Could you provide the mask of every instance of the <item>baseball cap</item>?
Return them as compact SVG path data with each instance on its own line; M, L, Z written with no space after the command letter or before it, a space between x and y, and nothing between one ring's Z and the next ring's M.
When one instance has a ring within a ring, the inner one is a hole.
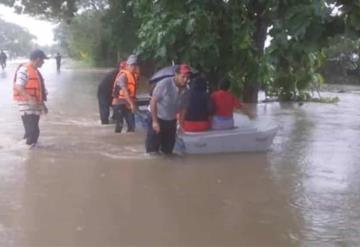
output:
M178 70L179 73L183 75L189 75L191 73L191 69L189 65L185 64L180 64Z
M129 65L137 64L138 63L138 59L136 55L130 55L127 60L126 63Z
M30 59L33 60L37 59L38 58L44 59L48 59L48 58L43 51L39 49L37 49L33 50L30 54Z

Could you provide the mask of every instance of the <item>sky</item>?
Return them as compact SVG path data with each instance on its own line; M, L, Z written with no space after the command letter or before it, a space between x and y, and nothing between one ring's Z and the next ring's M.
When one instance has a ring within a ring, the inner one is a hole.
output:
M27 29L29 32L37 37L36 43L40 45L50 45L54 44L53 37L54 37L53 33L53 29L56 25L49 22L37 19L28 15L19 15L14 13L13 9L0 4L0 18L7 22L14 23Z

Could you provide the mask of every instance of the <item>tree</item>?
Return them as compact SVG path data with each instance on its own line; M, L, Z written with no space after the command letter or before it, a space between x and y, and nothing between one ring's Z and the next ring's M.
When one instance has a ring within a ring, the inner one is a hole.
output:
M223 75L231 77L233 89L244 94L244 100L248 102L256 102L259 88L264 85L274 94L279 95L284 99L293 99L299 96L309 85L323 81L319 71L320 66L325 57L323 48L328 46L329 38L339 34L360 36L360 0L193 0L178 1L168 0L123 0L119 1L109 0L107 6L112 19L107 19L113 32L111 40L121 40L117 45L117 49L127 53L136 45L138 52L147 57L156 58L161 66L172 62L186 62L208 74L213 87ZM42 0L30 1L37 7L36 11L25 3L30 0L21 0L25 10L35 14L54 15L59 18L70 17L85 4L104 2L99 0L60 1ZM272 41L269 47L265 49L266 36L272 36ZM53 12L55 8L60 12ZM130 45L125 42L131 40Z
M24 56L28 56L29 52L34 46L34 42L35 36L31 34L25 29L15 24L8 23L0 19L0 40L1 48L7 51L11 57Z
M139 19L135 17L134 13L134 9L128 0L109 0L109 8L104 18L105 26L109 27L111 31L111 42L118 52L117 56L119 60L126 58L129 54L133 52L138 45L139 41L137 34L140 24Z
M256 102L258 89L261 84L266 82L269 87L284 99L292 99L303 90L312 83L322 81L318 70L324 57L322 48L327 46L328 38L340 33L349 32L359 32L360 8L359 1L291 0L231 0L224 1L208 0L192 0L176 2L169 0L137 0L136 2L138 16L142 18L139 36L141 41L140 48L143 52L159 58L165 61L186 61L203 69L208 73L215 84L222 73L227 72L233 79L235 86L243 88L245 102ZM264 50L266 35L270 35L273 39L269 48ZM334 8L339 10L334 14Z
M99 66L103 65L116 64L116 50L112 44L112 37L109 28L104 23L103 19L106 12L94 10L86 10L79 15L74 17L70 23L71 24L62 23L56 30L56 37L60 42L61 46L66 49L69 55L76 58L80 58L88 61L93 64Z

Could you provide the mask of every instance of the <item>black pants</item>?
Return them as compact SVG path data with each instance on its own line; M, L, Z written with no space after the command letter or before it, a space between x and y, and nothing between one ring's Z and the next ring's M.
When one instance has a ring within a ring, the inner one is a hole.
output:
M101 123L104 124L109 124L109 120L110 108L111 102L109 102L109 97L101 95L98 95L99 110Z
M166 154L171 154L173 151L175 143L176 135L176 123L177 123L176 119L174 120L166 120L158 119L160 128L160 132L156 133L152 127L151 113L149 113L148 124L148 129L145 144L146 152L150 153L151 152L157 152L161 151Z
M124 119L125 119L127 126L127 132L134 132L135 130L135 117L131 110L127 108L125 104L121 104L119 105L115 105L113 108L114 112L115 124L115 132L118 133L122 131L123 125Z
M25 131L24 139L26 139L26 144L31 145L37 143L38 139L40 134L39 123L40 116L35 114L26 114L22 116L22 119Z

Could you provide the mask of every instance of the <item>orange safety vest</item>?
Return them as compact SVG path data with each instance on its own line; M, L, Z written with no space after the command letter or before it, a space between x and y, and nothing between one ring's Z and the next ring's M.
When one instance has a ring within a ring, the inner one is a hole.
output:
M45 100L44 97L43 85L41 81L41 78L37 69L32 66L34 65L28 64L21 64L17 69L15 73L14 79L13 96L14 100L19 101L27 101L27 99L18 92L15 86L16 78L17 71L19 70L21 66L27 66L27 75L28 79L26 84L25 87L26 92L31 96L35 98L36 101L41 103Z
M113 90L113 94L114 96L115 86L116 88L116 83L121 75L124 73L127 79L127 88L130 98L134 98L136 97L137 83L137 77L132 73L125 69L121 69L117 75L114 84ZM115 104L120 100L126 99L125 96L123 89L121 89L120 91L119 89L119 94L115 97L114 98L112 103Z

